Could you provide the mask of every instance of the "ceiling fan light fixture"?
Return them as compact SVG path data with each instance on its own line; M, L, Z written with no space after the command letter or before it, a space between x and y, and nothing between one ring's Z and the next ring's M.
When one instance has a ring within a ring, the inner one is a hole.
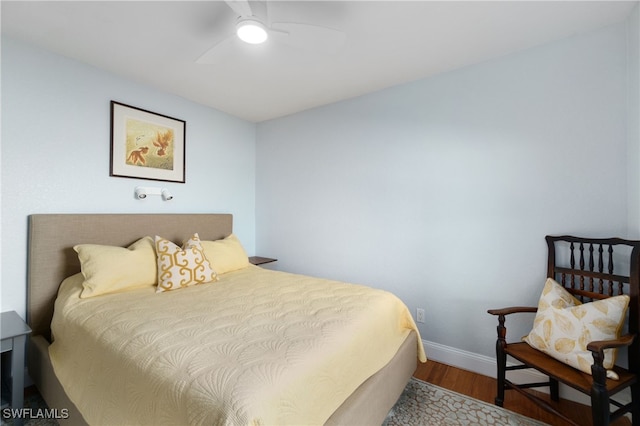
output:
M238 37L243 41L250 44L260 44L266 41L268 37L268 33L267 33L266 28L262 23L254 19L243 19L237 23L236 28L236 32Z

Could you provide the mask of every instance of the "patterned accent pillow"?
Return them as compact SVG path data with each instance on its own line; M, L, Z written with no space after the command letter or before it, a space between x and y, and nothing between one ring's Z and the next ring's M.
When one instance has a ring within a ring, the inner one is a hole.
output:
M170 241L158 236L155 237L155 241L157 256L158 283L156 293L183 288L188 286L210 282L218 280L216 272L212 269L210 264L203 252L197 232L188 240L184 244L182 248Z
M533 347L581 371L590 374L593 361L592 354L586 347L589 342L619 338L629 301L629 296L625 295L618 296L583 304L569 293L564 287L552 279L548 277L539 301L537 312L532 331L522 339ZM607 377L618 380L618 375L610 369L614 366L617 353L615 349L605 349L604 367L608 370Z

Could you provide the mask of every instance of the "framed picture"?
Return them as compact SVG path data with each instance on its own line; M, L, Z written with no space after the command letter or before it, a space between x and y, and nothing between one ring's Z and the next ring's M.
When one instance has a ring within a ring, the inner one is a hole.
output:
M111 100L111 135L110 176L178 182L185 183L185 144L186 122L175 118L137 108L117 102Z

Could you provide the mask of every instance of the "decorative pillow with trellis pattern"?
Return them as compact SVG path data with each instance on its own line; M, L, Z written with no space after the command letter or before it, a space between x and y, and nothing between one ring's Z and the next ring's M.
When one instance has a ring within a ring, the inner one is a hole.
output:
M184 244L182 248L168 240L158 236L155 237L155 241L157 256L158 283L156 292L158 293L182 288L198 284L217 281L217 276L203 252L197 232L188 240Z
M626 295L612 297L587 303L582 303L572 295L561 285L552 279L548 277L539 301L538 308L532 331L522 339L529 345L581 371L590 374L593 363L593 355L586 347L591 341L609 340L618 338L622 328L630 298ZM618 379L617 374L610 369L614 366L617 353L615 349L606 349L603 366L607 369L607 378Z

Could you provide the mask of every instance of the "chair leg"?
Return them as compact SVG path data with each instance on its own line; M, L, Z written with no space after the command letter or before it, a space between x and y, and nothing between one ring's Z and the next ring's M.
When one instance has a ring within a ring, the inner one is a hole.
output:
M551 378L549 378L550 386L550 396L553 401L559 401L559 384L558 380Z
M591 399L593 426L608 426L610 420L609 403L609 399L606 394L597 396L594 397L592 392Z
M632 413L632 426L640 426L640 383L637 383L631 386L632 406L631 415Z
M498 339L496 343L497 378L497 395L495 399L495 404L502 407L504 403L506 372L506 354L504 350L506 343L506 329L504 325L505 321L505 315L499 315L499 324L497 328Z
M497 395L495 399L495 404L502 407L504 403L505 390L506 368L506 356L501 345L499 340L496 346L497 358Z
M592 375L593 379L591 391L591 402L593 426L608 426L610 421L610 407L609 396L606 387L606 371L602 364L602 360L605 356L601 353L593 352L594 362L592 366Z

